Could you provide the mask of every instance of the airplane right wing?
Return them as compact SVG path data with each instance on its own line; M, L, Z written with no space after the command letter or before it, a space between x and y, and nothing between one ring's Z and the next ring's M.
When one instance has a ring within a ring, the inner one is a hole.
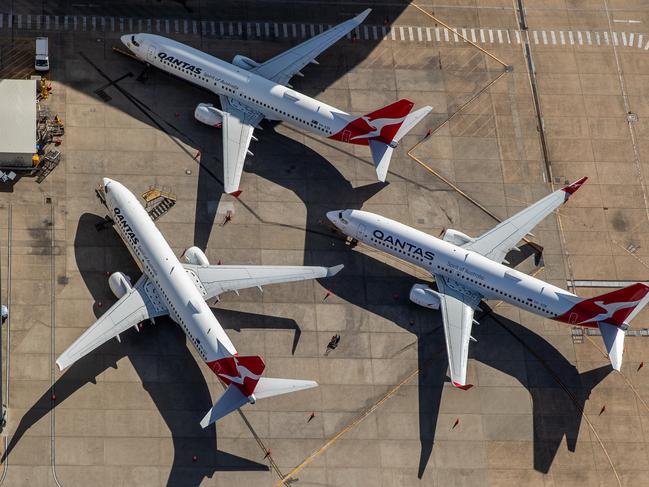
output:
M137 282L133 288L123 296L112 306L71 345L57 358L56 363L61 371L71 365L106 342L113 338L117 337L131 327L136 327L141 322L148 319L168 314L168 310L163 304L151 282L143 275Z
M285 86L290 79L320 54L363 22L372 10L367 9L355 17L339 24L276 56L252 69L251 72Z
M251 265L215 265L203 266L191 264L183 264L198 289L206 300L223 293L227 292L273 284L291 282L330 277L336 274L342 269L343 265L331 267L305 266L273 266Z
M263 114L226 96L220 95L221 106L223 114L222 131L224 178L224 191L235 196L239 196L239 185L246 156L249 152L249 147L253 134L254 129L264 118Z
M466 389L472 387L466 384L466 377L468 361L468 350L473 320L474 312L483 297L466 289L457 282L440 275L434 275L441 299L441 308L449 366L450 378L455 387Z

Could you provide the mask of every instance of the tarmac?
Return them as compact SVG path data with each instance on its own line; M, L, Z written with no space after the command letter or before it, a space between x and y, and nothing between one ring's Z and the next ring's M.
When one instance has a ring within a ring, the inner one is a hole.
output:
M264 122L246 165L239 200L222 194L221 133L194 120L193 109L200 102L215 102L215 96L154 70L111 50L131 20L167 35L228 60L238 53L262 61L298 42L315 22L336 23L366 6L320 2L266 2L261 10L200 2L188 13L179 2L162 2L173 13L141 0L130 17L124 4L97 1L98 8L69 12L67 2L52 2L40 13L21 0L13 8L25 18L8 30L7 7L0 2L0 73L5 77L29 75L36 20L26 16L48 14L53 92L46 104L64 120L63 161L40 185L27 176L0 192L0 295L12 313L2 332L2 396L8 412L1 444L0 486L231 486L242 485L345 486L620 486L648 484L649 370L643 367L649 345L646 336L628 337L622 373L612 372L598 336L574 336L571 328L497 302L488 302L473 331L468 375L473 388L465 392L450 386L440 316L408 302L408 291L414 283L432 281L419 270L361 245L352 249L326 222L326 210L362 207L436 235L450 227L475 236L548 193L586 174L590 180L559 212L542 223L529 239L544 249L538 262L530 244L509 259L519 269L587 297L611 290L608 281L628 283L647 279L649 263L647 87L649 79L647 13L633 1L527 2L523 20L510 2L461 2L402 6L380 1L356 39L342 39L292 82L295 89L352 113L366 113L402 97L433 106L433 113L405 139L395 153L386 184L377 183L367 148L345 145L306 134L287 125ZM138 270L115 231L95 229L106 213L94 191L104 175L120 181L138 195L153 186L171 188L178 203L156 223L178 255L191 244L203 248L212 263L346 265L344 272L328 280L272 286L223 296L213 311L241 353L264 356L267 376L317 380L320 388L256 402L203 431L198 423L223 389L174 323L164 318L112 341L61 374L53 360L116 300L108 288L108 275L116 270L137 278ZM634 329L649 328L649 313L643 312L631 323ZM340 346L324 356L333 334L341 334Z

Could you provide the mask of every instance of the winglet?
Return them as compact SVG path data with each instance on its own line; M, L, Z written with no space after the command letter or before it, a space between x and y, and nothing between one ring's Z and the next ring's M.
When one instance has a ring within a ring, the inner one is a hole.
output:
M242 190L238 190L230 193L229 194L235 198L239 198L239 197L242 192Z
M327 268L327 273L325 277L330 277L334 276L344 268L344 264L341 264Z
M468 390L473 387L473 384L468 384L462 385L456 382L452 382L453 386L457 388L461 389L465 391Z
M588 177L583 177L578 180L567 186L562 188L562 189L567 195L571 195L575 192L587 181Z

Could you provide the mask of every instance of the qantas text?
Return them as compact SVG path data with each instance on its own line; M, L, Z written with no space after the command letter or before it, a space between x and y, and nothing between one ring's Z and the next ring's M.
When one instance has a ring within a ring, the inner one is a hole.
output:
M385 235L383 231L377 230L373 230L373 236L377 239L394 246L399 247L403 250L407 250L407 252L417 255L429 260L433 260L435 255L434 253L423 249L406 241L390 235Z
M126 236L130 239L133 245L137 245L139 241L135 234L128 223L125 218L121 213L121 209L115 206L114 210L115 220L116 220Z
M196 74L201 74L202 68L192 65L186 62L173 57L163 52L159 52L158 56L161 60L166 61L175 65L180 66L185 69L191 71Z

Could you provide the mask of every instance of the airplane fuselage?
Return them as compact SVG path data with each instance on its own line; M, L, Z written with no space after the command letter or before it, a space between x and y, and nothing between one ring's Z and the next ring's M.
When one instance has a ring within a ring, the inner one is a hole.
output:
M171 318L179 324L203 360L208 364L222 358L232 356L237 353L234 346L194 284L191 272L187 272L146 211L128 189L116 181L106 180L104 187L106 204L115 223L114 227L124 242L137 264L149 280L149 286L153 286L152 292L147 293L153 302L161 300L163 307L167 308Z
M434 275L441 275L448 278L448 286L458 286L465 290L476 293L488 299L500 300L546 318L570 322L571 316L564 316L580 299L577 295L491 260L479 254L435 237L398 222L375 214L357 210L347 210L343 212L331 212L328 216L345 234L372 247L387 253L419 267ZM577 313L572 324L577 324ZM582 326L596 326L590 324Z
M228 96L238 108L249 107L263 114L267 119L283 121L317 135L331 137L341 132L348 124L350 115L345 112L246 70L196 49L168 38L151 34L136 34L138 46L134 45L128 36L124 36L127 46L141 59L149 64L191 83L219 95ZM367 145L367 139L350 140L351 133L342 141Z

